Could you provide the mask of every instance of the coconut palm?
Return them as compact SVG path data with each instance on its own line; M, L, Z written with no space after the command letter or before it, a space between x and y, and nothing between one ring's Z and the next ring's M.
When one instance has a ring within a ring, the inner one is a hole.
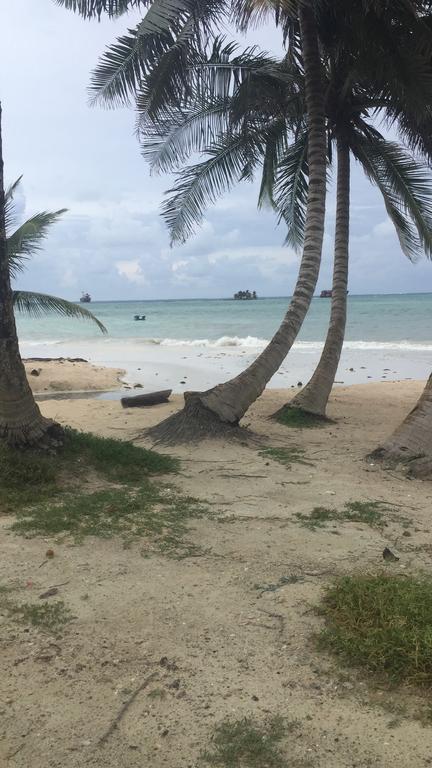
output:
M27 259L40 247L49 227L64 211L38 214L13 231L9 231L13 221L13 193L17 187L19 180L4 193L1 130L1 110L0 106L0 439L11 445L22 447L48 442L55 445L61 438L61 427L50 420L43 417L30 389L19 350L14 313L14 309L35 316L48 312L90 320L96 323L102 332L106 332L104 326L87 310L57 297L25 291L12 291L11 280L24 266Z
M395 29L404 24L413 34L419 11L423 11L425 4L415 0L395 0L390 9L386 0L358 0L347 7L345 2L335 11L335 4L321 0L287 0L283 3L242 0L233 3L203 0L153 0L147 13L136 29L109 48L93 76L92 86L98 100L110 103L125 103L133 95L141 118L159 119L179 106L183 108L193 99L200 81L202 51L213 25L226 15L243 30L270 8L284 31L285 39L289 41L289 55L301 60L305 78L305 97L308 131L307 145L309 180L305 213L305 238L299 276L287 314L269 345L247 370L234 379L203 393L186 393L185 410L154 431L157 436L174 435L184 437L192 423L191 435L217 430L221 423L236 424L278 368L294 342L309 307L318 277L324 228L326 152L324 112L324 93L318 33L322 26L329 30L328 17L343 18L352 51L368 42L371 68L385 73L395 52ZM88 16L104 10L113 13L113 2L78 2L81 14ZM241 137L234 135L226 149L226 156L233 159ZM363 16L374 33L371 39L363 38ZM377 47L376 28L382 33ZM352 5L357 14L356 19L351 12Z
M384 443L369 456L379 461L404 464L407 468L410 475L429 479L432 475L432 374L431 374L421 395L415 406L401 424Z
M5 191L5 218L9 267L10 275L13 281L24 270L29 259L39 251L51 227L67 210L61 209L54 212L43 212L36 214L14 229L15 214L13 201L20 184L22 176ZM22 290L13 290L12 294L14 310L36 318L43 316L48 313L94 322L102 333L107 333L105 326L87 309L77 304L52 295Z
M257 167L262 173L259 204L267 197L288 226L287 243L297 249L302 246L308 178L307 161L307 134L304 111L304 87L301 70L293 64L278 63L253 50L237 55L235 45L216 42L206 64L211 72L216 65L224 64L224 79L209 82L197 101L189 110L179 109L158 123L142 127L143 153L149 160L153 171L172 171L181 168L179 181L164 204L164 213L173 239L182 241L192 233L203 217L206 205L232 186L238 179L250 178ZM296 406L323 415L334 380L343 343L346 314L348 259L350 153L359 161L369 179L380 189L406 255L413 260L424 251L430 257L432 246L432 219L429 212L432 199L431 179L427 171L401 146L386 140L374 126L368 115L382 108L382 93L371 96L362 83L355 84L352 71L347 71L342 81L341 64L328 61L326 69L326 111L329 155L337 157L338 163L334 274L331 319L321 360L310 383L294 401ZM255 66L254 75L245 83L234 78L240 66L244 65ZM209 158L188 168L183 166L191 154L205 151ZM234 83L229 94L228 72L231 65ZM283 78L289 71L292 79Z

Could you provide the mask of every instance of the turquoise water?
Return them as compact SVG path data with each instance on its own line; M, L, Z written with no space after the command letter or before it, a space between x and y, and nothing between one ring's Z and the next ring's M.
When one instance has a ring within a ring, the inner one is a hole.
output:
M97 302L87 305L107 327L111 339L128 339L136 342L171 345L183 341L195 345L254 347L269 339L277 328L288 304L288 298L268 298L247 302L228 300L184 300L128 302ZM432 294L408 294L402 295L352 296L348 297L349 313L346 337L347 346L353 348L385 348L389 345L409 349L432 349ZM100 335L96 327L84 322L51 316L37 320L18 316L18 330L21 342L57 342L84 339L97 339ZM300 346L313 346L323 341L327 328L330 306L330 300L315 298L298 339ZM147 318L145 322L136 322L133 318L135 314L145 314Z

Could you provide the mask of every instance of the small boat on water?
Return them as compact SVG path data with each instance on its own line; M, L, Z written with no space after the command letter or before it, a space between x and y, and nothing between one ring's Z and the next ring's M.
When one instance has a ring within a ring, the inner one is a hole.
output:
M82 303L90 303L91 301L91 297L89 293L85 292L84 291L80 299L81 304Z
M144 315L135 315L134 318L135 321L144 321L146 320L146 316Z

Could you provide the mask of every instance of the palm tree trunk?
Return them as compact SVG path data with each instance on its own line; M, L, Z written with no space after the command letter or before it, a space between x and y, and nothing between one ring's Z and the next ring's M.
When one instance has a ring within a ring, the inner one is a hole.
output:
M294 398L288 405L319 416L325 417L327 403L333 386L342 351L346 325L349 248L350 179L350 151L348 146L343 140L339 140L337 146L338 169L337 174L337 197L334 262L331 307L330 322L323 350L318 364L309 382Z
M369 456L373 459L398 463L404 463L409 469L410 474L419 477L428 478L432 477L432 373L416 405L401 424L385 442Z
M324 97L321 73L321 64L315 18L311 0L304 0L299 6L299 16L305 76L305 85L308 131L309 189L307 203L304 248L298 278L290 305L281 325L266 348L248 368L238 376L203 393L185 393L185 407L180 414L176 414L150 430L148 434L161 440L184 440L218 431L222 424L236 425L253 402L259 397L268 382L281 365L297 336L310 305L317 282L320 266L324 227L326 187L326 143Z
M34 400L20 355L14 315L7 251L5 224L5 211L2 142L1 135L1 104L0 107L0 439L5 440L8 444L18 446L32 445L39 442L53 423L42 416Z

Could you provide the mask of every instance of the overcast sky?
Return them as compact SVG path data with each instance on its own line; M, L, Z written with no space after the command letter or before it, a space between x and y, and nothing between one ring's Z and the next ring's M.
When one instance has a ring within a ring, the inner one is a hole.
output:
M3 106L3 132L6 180L10 182L23 173L22 190L16 201L21 217L46 209L69 208L62 222L55 225L43 251L36 255L18 284L23 289L44 290L75 300L84 289L98 299L221 297L247 287L263 296L290 295L296 278L299 257L283 246L284 231L276 227L273 213L256 210L256 187L243 183L208 212L204 225L188 243L171 249L159 206L170 179L150 176L134 135L134 116L132 110L106 110L88 107L86 90L91 70L105 46L135 22L133 16L114 22L86 22L55 4L54 0L2 0L2 44L0 48L0 96ZM351 264L350 293L430 291L432 286L432 263L424 260L414 266L403 256L378 194L354 167L352 187ZM334 201L331 191L324 249L324 260L318 288L330 288ZM254 39L267 50L278 50L279 34L269 28Z

